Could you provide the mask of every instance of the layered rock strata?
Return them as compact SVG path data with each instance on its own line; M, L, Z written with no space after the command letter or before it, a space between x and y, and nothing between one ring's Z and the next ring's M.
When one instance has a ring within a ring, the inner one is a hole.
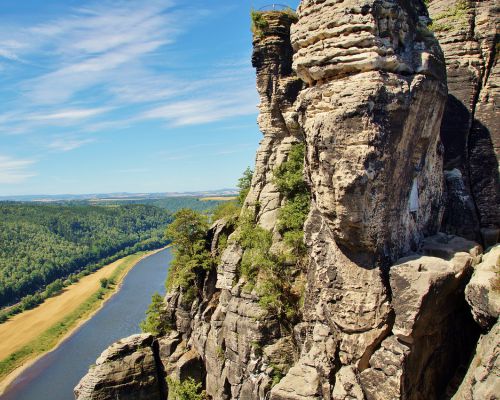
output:
M166 400L166 388L164 384L164 373L159 367L159 358L158 345L151 334L137 334L121 340L115 343L103 352L89 372L79 383L75 389L75 397L81 400L129 399L134 400L142 399L146 400Z
M442 228L447 232L482 241L487 247L497 242L500 225L500 189L498 169L498 162L500 155L500 93L498 86L500 71L498 64L498 29L500 17L498 2L494 0L434 0L430 2L429 11L434 21L431 27L442 46L446 59L449 94L445 112L442 123L441 134L445 149L444 160L445 174L448 191L448 201Z
M311 185L313 205L305 230L307 243L311 251L302 330L307 331L299 361L272 391L271 399L317 398L329 399L343 391L334 387L345 381L346 370L355 375L368 367L371 356L392 329L394 315L391 309L391 290L387 281L386 268L403 254L418 249L423 237L437 231L442 199L442 165L439 130L446 97L445 69L443 56L436 39L422 31L428 19L425 8L420 2L368 2L348 1L340 2L302 1L298 11L299 21L292 29L292 44L294 48L294 69L309 86L300 93L298 101L299 121L305 132L307 146L306 173ZM316 385L306 397L297 394L297 387L312 387L306 381L314 381ZM305 369L311 370L306 376L298 371Z

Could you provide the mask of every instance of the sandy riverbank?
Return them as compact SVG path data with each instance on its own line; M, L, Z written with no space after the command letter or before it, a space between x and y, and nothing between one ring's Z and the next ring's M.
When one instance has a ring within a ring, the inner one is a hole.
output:
M36 348L36 342L50 331L77 312L82 305L92 299L100 288L100 278L109 278L118 272L118 276L114 276L117 285L105 294L103 298L93 303L91 307L78 318L65 325L63 331L59 330L53 344L44 351L39 351L22 358L12 370L0 372L0 394L28 367L48 352L56 349L62 342L73 334L79 327L93 316L119 289L123 280L129 271L141 260L162 250L158 249L150 252L136 254L125 257L103 267L94 273L83 278L78 282L66 288L57 296L48 299L36 308L24 312L13 317L8 321L0 325L0 360L4 361L10 356L21 351L31 345Z

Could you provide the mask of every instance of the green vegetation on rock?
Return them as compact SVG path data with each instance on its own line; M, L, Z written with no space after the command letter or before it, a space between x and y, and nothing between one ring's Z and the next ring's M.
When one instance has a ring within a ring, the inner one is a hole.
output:
M202 389L201 383L197 382L192 378L187 379L182 381L182 382L170 377L167 377L167 381L169 397L169 400L206 400L206 393Z
M157 336L164 335L171 330L171 326L166 314L165 305L162 297L159 293L155 292L152 296L152 300L146 312L146 317L139 325L142 331L143 332L147 332Z
M238 183L239 193L237 199L239 205L242 206L249 192L253 175L253 171L248 166L247 168L243 173L242 177L238 179Z
M214 264L214 260L211 256L206 239L206 233L209 227L208 221L208 217L189 209L182 209L174 214L174 221L168 227L166 231L166 237L173 242L173 258L171 262L166 284L167 289L169 290L179 287L184 291L184 300L188 302L194 299L196 293L195 284L198 274L202 273L211 269Z
M291 7L286 7L280 10L256 10L252 9L250 14L251 18L251 29L252 33L258 37L262 37L265 31L269 26L269 22L266 20L265 15L281 14L289 16L294 22L298 22L298 17L296 13Z
M300 264L306 248L303 243L303 226L309 210L309 193L303 177L304 144L297 144L291 147L287 160L277 167L274 173L276 186L285 198L285 202L279 213L277 224L278 230L282 234L287 248L278 250L272 249L273 240L271 232L255 224L255 216L250 210L246 210L239 218L239 235L237 239L244 250L239 273L248 281L243 290L250 291L255 289L260 298L259 303L269 314L275 316L285 329L289 329L298 318L303 288L303 281L299 278L300 272Z
M303 242L303 227L309 211L310 201L308 189L303 176L304 157L305 147L303 143L299 143L292 146L287 160L277 167L274 173L275 177L275 183L281 193L285 196L286 200L278 215L278 229L283 236L286 244L291 248L294 255L298 257L304 253L305 249Z
M227 228L232 231L237 222L241 207L249 191L253 173L251 169L247 168L237 184L240 190L237 201L229 201L221 202L213 211L210 217L190 209L180 209L174 215L174 221L168 226L165 237L173 243L173 258L170 264L170 268L166 283L167 290L172 290L176 288L181 288L183 292L183 302L190 303L196 297L196 282L200 275L214 267L218 261L217 257L212 257L206 235L209 228L209 221L224 220ZM227 233L222 233L219 239L218 250L219 256L226 246L228 241Z
M259 36L259 37L263 35L263 31L268 28L268 23L264 17L263 12L254 10L251 10L251 30L254 35Z
M432 23L429 27L430 30L436 32L441 32L468 28L468 20L469 6L467 0L458 0L454 5L447 10L435 16Z

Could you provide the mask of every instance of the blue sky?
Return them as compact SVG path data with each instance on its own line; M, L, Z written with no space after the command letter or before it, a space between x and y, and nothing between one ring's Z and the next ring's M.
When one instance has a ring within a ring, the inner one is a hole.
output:
M261 138L256 122L258 98L255 88L255 73L250 64L251 40L249 13L252 7L259 8L270 1L230 0L150 0L144 1L2 0L0 4L0 184L0 195L81 193L190 191L233 187L246 166L254 164L255 151ZM288 3L295 8L298 0Z

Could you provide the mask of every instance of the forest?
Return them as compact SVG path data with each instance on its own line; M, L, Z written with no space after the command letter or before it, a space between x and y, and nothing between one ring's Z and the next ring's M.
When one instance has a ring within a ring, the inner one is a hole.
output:
M172 219L171 214L168 210L149 205L134 204L98 206L82 205L0 202L0 308L22 301L16 308L27 309L39 303L66 285L120 257L142 250L158 248L168 243L164 235L165 229Z
M214 200L203 200L194 196L177 196L175 197L168 197L153 199L149 198L139 199L111 200L113 199L85 200L79 202L82 204L115 205L132 204L141 204L150 205L166 209L173 213L174 213L183 208L188 208L200 212L212 212L219 204L224 203L224 201Z

